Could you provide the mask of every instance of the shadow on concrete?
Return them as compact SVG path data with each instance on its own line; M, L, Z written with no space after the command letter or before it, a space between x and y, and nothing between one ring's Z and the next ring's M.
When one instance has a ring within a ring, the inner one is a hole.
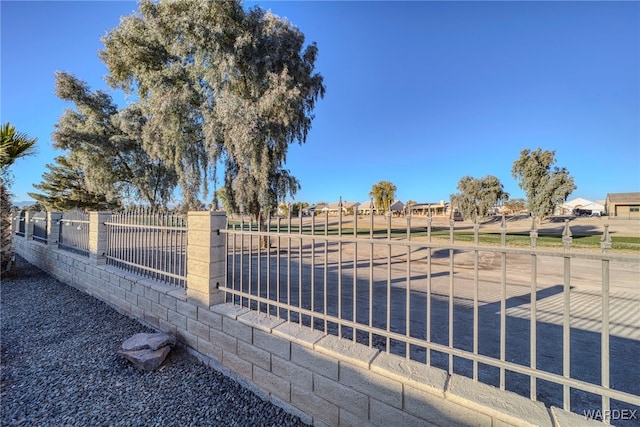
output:
M453 356L453 367L448 354L428 348L428 342L467 351L472 355L474 350L474 311L472 302L455 296L451 298L448 294L411 290L408 294L405 286L407 275L396 277L380 277L380 271L386 271L387 263L380 258L372 278L367 270L370 261L358 259L357 263L359 274L355 279L351 268L338 268L336 261L326 265L316 263L314 271L304 260L301 267L297 256L281 260L279 265L272 255L270 260L263 254L259 270L255 253L251 265L251 278L248 273L249 259L247 254L235 257L235 282L226 286L295 306L291 311L260 303L260 311L352 340L354 336L354 327L296 312L298 306L319 314L365 326L370 324L379 332L373 333L355 327L355 338L357 342L399 355L468 377L474 377L474 362L468 358ZM569 330L570 378L598 385L601 381L601 334L571 326ZM609 356L610 388L640 396L640 371L637 367L640 341L616 336L610 336ZM563 375L563 324L535 321L535 369L559 375ZM501 360L502 301L480 303L477 311L478 321L477 354ZM505 343L504 360L527 367L531 365L531 322L529 318L504 315ZM563 386L536 378L536 399L550 406L563 407ZM570 409L578 414L601 407L601 396L572 389L570 395ZM505 389L529 398L531 391L531 381L528 375L505 371ZM477 369L478 381L500 387L500 368L479 363ZM506 310L532 303L530 292L505 298L504 305ZM534 300L541 301L563 293L563 285L555 284L538 290ZM425 341L425 345L408 345L404 341L389 337L389 332L408 336ZM639 409L628 404L611 400L611 409ZM409 273L410 282L424 281L430 276L420 273ZM436 272L429 277L448 280L449 272ZM258 303L244 300L244 304L258 310ZM229 281L234 266L229 256ZM242 257L243 275L238 274ZM572 317L579 317L581 313L571 312ZM454 287L459 286L454 275ZM449 327L450 320L453 325L452 332ZM636 421L626 421L629 425Z

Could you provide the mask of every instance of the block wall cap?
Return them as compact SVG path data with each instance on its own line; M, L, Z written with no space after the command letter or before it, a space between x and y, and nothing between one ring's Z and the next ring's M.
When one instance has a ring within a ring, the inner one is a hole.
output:
M189 216L200 216L204 217L215 216L227 216L226 212L212 211L190 211L186 214Z
M242 323L268 333L271 333L273 329L286 322L284 320L277 317L266 315L268 314L255 311L250 311L243 314L238 315L237 320Z
M292 323L284 323L273 329L272 333L275 335L307 348L312 349L315 343L317 342L325 336L323 332L317 330L313 330L307 327Z
M174 289L168 292L167 291L167 295L173 296L175 298L182 301L186 301L187 299L187 294L185 289L181 288L174 288Z
M237 305L229 303L224 303L226 304L221 304L213 306L210 308L213 312L224 316L229 317L235 320L241 315L249 312L249 309L242 306Z
M314 348L319 352L354 365L369 369L371 363L379 352L379 350L357 343L347 339L343 339L332 335L327 335L314 344Z
M177 289L181 289L183 288L178 288L159 281L151 279L145 278L144 279L140 279L136 282L151 289L159 293L164 294L169 294Z
M552 427L553 425L549 412L542 402L535 402L523 396L486 384L456 374L452 374L449 380L448 388L445 392L446 398L462 405L503 421L516 425L536 427Z
M590 419L586 417L576 413L568 412L562 409L555 407L551 407L551 414L553 418L554 422L557 427L601 427L605 425L603 422L594 419Z
M414 387L437 395L444 398L446 384L448 373L444 370L430 366L428 366L423 363L412 360L396 355L380 352L371 364L371 370L379 374L404 382L409 382Z

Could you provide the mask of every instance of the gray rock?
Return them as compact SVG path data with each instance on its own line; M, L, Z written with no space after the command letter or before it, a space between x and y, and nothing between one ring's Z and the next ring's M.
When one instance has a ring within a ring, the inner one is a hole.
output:
M166 346L174 346L176 343L175 337L164 333L137 333L125 341L122 345L122 350L126 352L146 349L157 350Z
M148 349L125 351L123 350L116 352L128 360L139 369L147 371L152 371L158 368L163 362L172 348L168 345L155 350L147 348Z
M164 333L136 333L122 344L122 348L117 353L128 360L139 369L147 371L152 371L156 369L161 365L173 346L176 342L175 337Z

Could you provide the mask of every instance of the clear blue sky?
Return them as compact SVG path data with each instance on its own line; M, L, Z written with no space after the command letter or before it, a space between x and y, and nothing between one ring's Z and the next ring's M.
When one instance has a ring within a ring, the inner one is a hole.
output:
M512 197L524 197L511 175L511 166L523 148L556 150L557 165L567 167L578 187L570 196L603 201L607 193L640 191L640 2L313 2L292 1L286 2L251 2L288 19L319 47L318 71L325 77L326 97L317 104L313 128L305 144L291 146L287 166L303 185L294 200L303 201L365 201L373 184L384 179L397 184L397 197L403 201L434 202L450 198L462 176L497 176ZM119 24L119 17L136 10L136 2L114 1L21 2L1 1L1 122L10 122L21 131L39 139L37 154L13 165L15 201L29 200L27 194L59 152L53 151L50 134L64 109L71 107L54 96L54 71L67 71L88 82L92 89L110 90L103 79L107 72L97 55L102 34ZM121 94L111 94L120 106L124 102Z

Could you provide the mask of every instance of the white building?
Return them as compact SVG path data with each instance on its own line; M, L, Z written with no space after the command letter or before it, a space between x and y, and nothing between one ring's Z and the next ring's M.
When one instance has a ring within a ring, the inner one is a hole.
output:
M603 203L601 203L582 198L575 198L561 205L557 213L561 215L570 215L581 212L588 215L595 214L600 215L605 212L605 207Z

